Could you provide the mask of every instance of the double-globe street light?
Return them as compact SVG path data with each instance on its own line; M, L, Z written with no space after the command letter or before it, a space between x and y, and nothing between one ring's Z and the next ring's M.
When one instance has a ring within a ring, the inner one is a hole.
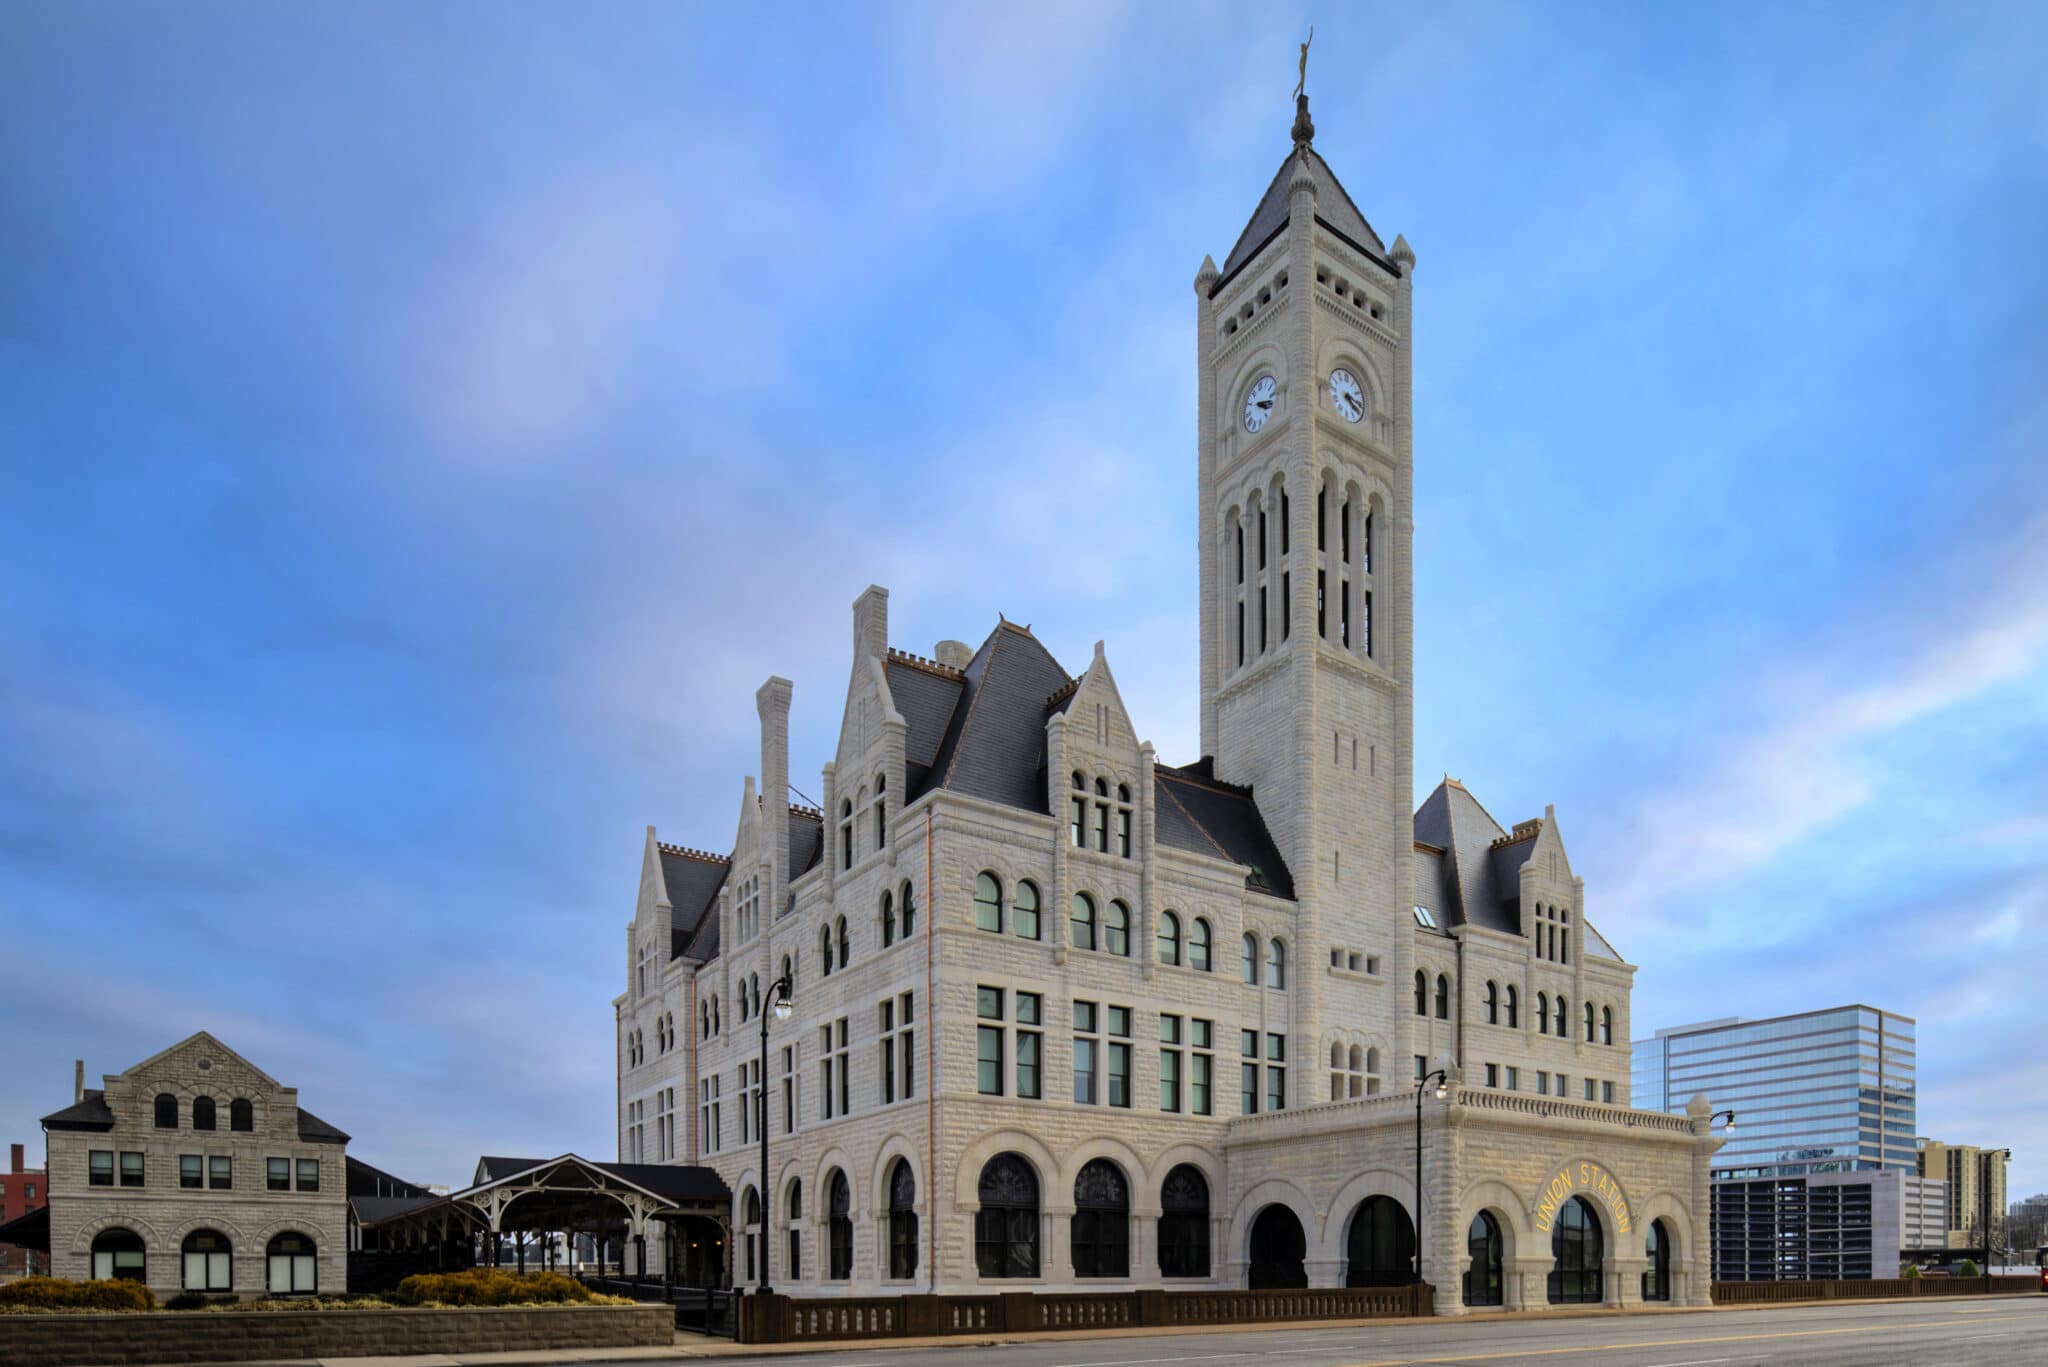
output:
M1416 1284L1422 1281L1421 1271L1423 1252L1423 1220L1421 1208L1422 1138L1422 1104L1424 1091L1433 1080L1436 1084L1434 1094L1439 1101L1447 1097L1447 1072L1443 1069L1436 1069L1417 1079L1415 1091L1415 1167L1414 1172L1415 1254L1411 1281Z
M790 975L786 973L768 987L760 1015L760 1057L757 1093L757 1120L761 1143L760 1198L760 1263L759 1293L765 1295L771 1291L769 1266L772 1256L771 1242L768 1101L766 1078L768 1074L768 1041L770 1020L785 1021L793 1014L793 985Z

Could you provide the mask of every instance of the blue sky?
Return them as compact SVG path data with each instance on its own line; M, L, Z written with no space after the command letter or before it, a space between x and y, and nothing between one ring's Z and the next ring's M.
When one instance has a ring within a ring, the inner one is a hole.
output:
M980 638L1004 611L1079 669L1102 637L1141 732L1177 763L1196 751L1193 274L1228 249L1284 153L1303 10L1282 6L778 7L82 4L0 7L0 1027L0 1130L32 1141L81 1054L95 1079L209 1027L358 1137L354 1152L423 1180L459 1180L476 1153L611 1149L612 1027L643 831L723 849L757 748L752 691L771 672L796 681L793 778L814 796L843 693L854 595L887 584L897 646ZM1596 921L1636 964L1637 1027L1866 1001L1918 1017L1923 1133L2013 1145L2015 1194L2048 1187L2048 1064L2040 1040L2048 909L2048 121L2040 8L1985 6L1518 6L1322 12L1309 77L1319 145L1377 230L1416 247L1418 783L1455 773L1506 823L1556 804Z

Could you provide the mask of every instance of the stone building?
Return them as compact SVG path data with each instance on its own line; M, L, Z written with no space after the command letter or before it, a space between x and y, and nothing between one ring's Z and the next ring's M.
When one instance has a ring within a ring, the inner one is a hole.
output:
M942 640L925 656L891 648L883 588L857 599L843 722L818 809L789 805L788 680L759 689L760 774L745 781L728 853L646 839L617 1018L620 1159L711 1165L734 1191L732 1280L803 1294L1406 1284L1420 1269L1441 1311L1654 1299L1704 1304L1709 1118L1703 1098L1681 1117L1629 1109L1631 967L1595 929L1555 811L1503 827L1461 783L1447 778L1413 811L1411 331L1415 255L1402 237L1384 245L1315 148L1304 99L1289 152L1221 268L1205 258L1197 278L1201 758L1164 764L1126 709L1104 648L1073 675L1026 627L1000 620L977 646ZM771 1013L783 977L794 984L790 1019ZM770 1127L765 1232L760 1121Z
M42 1118L48 1144L49 1248L54 1275L66 1278L125 1278L144 1282L162 1299L187 1291L244 1297L342 1292L346 1281L345 1134L298 1106L296 1089L283 1086L203 1030L119 1074L105 1075L101 1089L85 1089L83 1063L76 1069L73 1104Z

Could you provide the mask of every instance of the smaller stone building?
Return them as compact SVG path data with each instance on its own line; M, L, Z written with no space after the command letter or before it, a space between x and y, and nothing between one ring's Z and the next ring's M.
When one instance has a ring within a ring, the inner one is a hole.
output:
M187 1291L244 1298L342 1292L346 1283L347 1214L344 1164L348 1136L298 1106L296 1089L284 1086L203 1030L121 1073L104 1076L102 1089L86 1090L80 1063L71 1105L42 1118L48 1141L49 1249L53 1275L71 1279L116 1278L143 1281L162 1299Z

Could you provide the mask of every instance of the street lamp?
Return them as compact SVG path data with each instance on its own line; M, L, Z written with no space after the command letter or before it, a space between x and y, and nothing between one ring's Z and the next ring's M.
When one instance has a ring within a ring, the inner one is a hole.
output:
M1736 1114L1732 1109L1717 1112L1710 1116L1709 1124L1710 1130L1714 1122L1725 1117L1727 1121L1724 1133L1732 1135L1736 1128Z
M1421 1269L1423 1252L1421 1198L1422 1142L1422 1104L1424 1091L1433 1080L1436 1084L1434 1094L1439 1101L1447 1097L1447 1072L1443 1069L1436 1069L1419 1078L1415 1090L1415 1168L1414 1173L1416 1241L1412 1283L1422 1282Z
M769 986L766 995L766 1008L760 1012L760 1064L757 1117L761 1146L761 1170L760 1177L761 1201L760 1250L761 1258L759 1293L765 1295L771 1292L769 1266L772 1256L772 1240L771 1236L768 1101L766 1082L768 1074L768 1041L770 1020L785 1021L793 1014L793 985L790 974L786 973Z

